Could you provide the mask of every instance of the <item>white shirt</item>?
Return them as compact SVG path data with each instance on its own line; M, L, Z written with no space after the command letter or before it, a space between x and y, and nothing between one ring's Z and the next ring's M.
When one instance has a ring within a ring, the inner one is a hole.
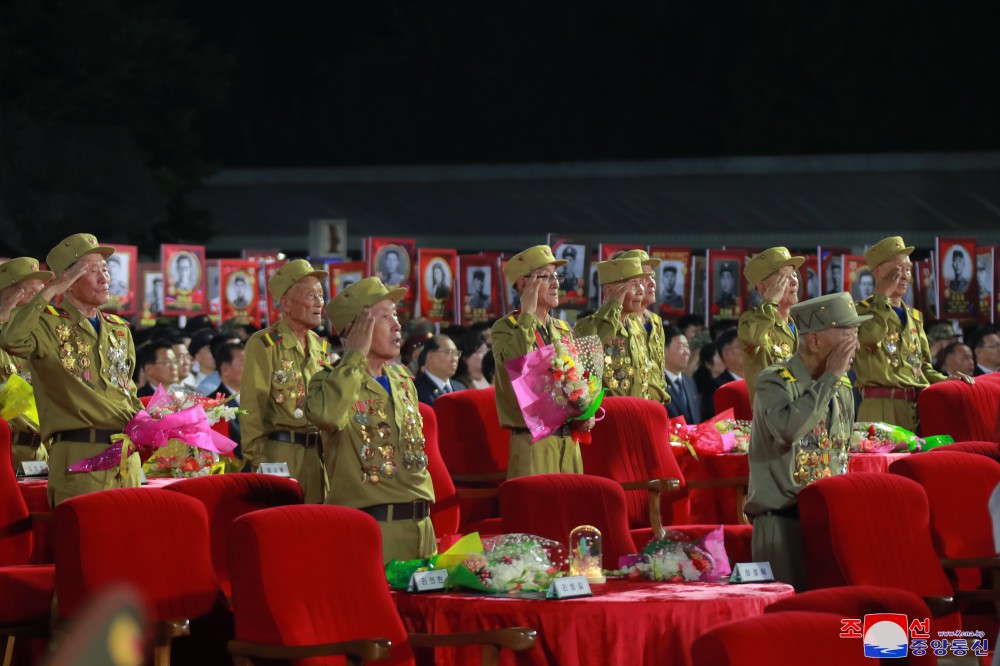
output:
M449 380L439 378L425 369L424 374L443 392L449 392L453 390Z

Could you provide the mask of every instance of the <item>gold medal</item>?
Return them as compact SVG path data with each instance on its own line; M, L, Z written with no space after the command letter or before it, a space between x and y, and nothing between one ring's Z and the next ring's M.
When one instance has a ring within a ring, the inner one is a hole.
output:
M385 439L390 437L391 433L391 429L388 423L384 422L380 422L377 426L377 428L380 438Z
M385 460L382 464L380 468L380 472L385 478L389 479L393 478L396 474L396 466L394 461L390 460Z

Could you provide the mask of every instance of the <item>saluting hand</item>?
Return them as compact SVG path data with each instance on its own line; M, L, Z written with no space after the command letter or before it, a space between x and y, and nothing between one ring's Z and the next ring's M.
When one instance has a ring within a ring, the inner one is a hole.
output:
M765 280L765 288L762 297L764 301L780 302L786 292L790 279L788 275L781 273L777 274Z
M521 312L528 312L532 314L536 314L539 291L545 282L547 287L547 281L540 280L538 276L528 275L525 280L525 284L521 294Z
M47 301L51 301L55 296L63 294L71 288L73 284L87 273L93 266L93 264L82 262L78 262L49 282L41 292Z
M852 365L856 351L860 348L860 342L856 336L851 336L840 342L831 352L827 358L826 365L826 370L838 376L842 376L846 374Z
M883 294L888 298L892 298L895 293L899 281L902 277L902 270L898 265L888 273L884 275L878 282L876 286L876 292Z
M25 294L25 289L23 285L17 285L12 292L4 302L3 306L0 309L0 323L5 323L7 322L12 311L21 301Z
M614 301L623 304L625 296L631 289L631 284L627 281L616 283L606 286L605 288L605 293L607 301Z
M374 314L367 306L355 320L346 336L343 339L343 346L345 354L354 351L360 352L363 356L368 356L371 346L374 327Z

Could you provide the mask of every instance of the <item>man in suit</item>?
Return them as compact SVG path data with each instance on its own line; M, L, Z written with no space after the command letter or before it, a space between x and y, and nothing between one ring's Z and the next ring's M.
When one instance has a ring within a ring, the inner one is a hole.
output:
M466 388L462 383L452 379L457 370L459 358L461 354L452 340L447 335L437 335L427 341L424 345L419 357L418 366L422 369L414 381L417 391L419 401L432 406L437 397L443 394Z
M707 420L715 416L714 401L714 394L719 387L729 382L742 379L744 374L743 355L736 328L731 328L720 334L716 341L716 345L726 369L712 384L702 397L702 421Z
M221 382L211 395L221 394L227 397L226 406L240 408L239 388L243 379L245 345L240 342L225 342L213 350L213 354ZM243 460L240 425L238 416L229 421L229 437L238 444L235 453L237 459Z
M690 357L690 347L687 339L680 329L673 327L668 327L664 330L665 350L664 358L666 387L671 399L667 406L669 418L684 417L687 424L695 424L701 422L701 410L700 399L694 379L684 374Z
M1000 370L1000 336L995 329L988 327L977 333L973 343L976 364L974 376L979 376Z
M175 353L170 342L166 340L161 339L150 341L140 346L137 351L137 366L143 369L147 382L136 391L138 398L152 396L159 385L163 384L167 387L178 382L178 365Z

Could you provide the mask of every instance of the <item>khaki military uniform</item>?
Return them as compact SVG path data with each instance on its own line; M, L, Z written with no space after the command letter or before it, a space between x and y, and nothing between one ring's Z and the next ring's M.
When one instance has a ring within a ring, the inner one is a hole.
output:
M42 445L37 426L24 416L18 416L8 422L12 436L12 442L11 453L13 466L17 469L22 461L48 461L48 447ZM0 349L0 387L12 376L16 374L30 384L31 380L30 364L26 360L11 355Z
M533 313L515 312L498 320L492 327L493 352L496 360L496 373L495 377L497 409L501 426L512 430L507 478L547 473L583 473L583 465L579 445L571 436L567 426L560 432L534 442L528 431L504 363L525 355L562 337L571 337L572 333L568 323L550 316L544 324Z
M665 404L669 403L669 396L663 387L658 385L653 375L658 373L660 382L664 382L662 365L657 373L649 359L647 336L643 326L634 316L628 316L622 321L622 302L608 301L592 315L579 320L575 328L575 336L597 335L604 346L605 360L603 383L607 395L639 397L653 400Z
M383 562L430 557L436 550L436 541L428 505L435 499L424 446L423 426L416 389L408 369L401 365L384 365L384 375L389 378L390 394L367 372L367 356L351 351L334 367L327 366L314 375L308 386L307 411L310 421L323 429L325 466L331 484L325 503L358 508L376 516L383 536ZM410 512L406 518L396 518L405 512Z
M62 309L48 305L41 294L25 305L15 309L0 331L0 346L12 354L30 361L42 440L53 439L49 465L48 497L53 506L66 499L92 491L120 487L137 487L140 482L140 461L137 453L128 456L126 473L121 475L119 468L89 473L69 473L66 468L78 461L101 453L109 444L108 431L119 433L142 407L131 379L135 366L134 346L127 322L117 316L101 313L98 330L67 300Z
M827 372L814 380L798 355L793 355L786 364L770 366L759 375L753 409L754 420L748 452L749 470L749 490L745 511L753 520L752 548L754 561L769 561L776 578L802 589L805 585L805 566L797 510L797 495L804 486L813 481L846 472L854 410L853 394L849 380Z
M646 350L650 365L649 381L650 385L658 387L664 394L668 396L666 385L665 368L665 349L664 330L662 320L657 314L647 310L646 315L651 326L650 331L646 333ZM637 318L641 327L645 329L642 318Z
M786 321L781 320L776 303L772 301L765 301L759 306L743 313L738 322L738 338L744 358L744 374L750 398L752 403L757 376L766 368L772 364L785 362L797 350L797 336Z
M917 310L905 305L906 321L905 326L884 295L878 294L857 303L858 314L872 314L873 318L861 325L858 336L861 345L856 357L857 383L864 397L858 410L858 421L881 421L894 424L915 432L919 424L917 410L916 393L931 384L946 380L946 376L933 369L929 344L923 329L923 314ZM908 390L908 394L897 397L871 397L864 394L868 388L887 388Z
M244 357L244 370L240 390L240 406L248 412L240 416L243 457L256 468L262 462L286 462L292 477L300 483L306 503L322 503L327 493L327 482L320 449L321 442L317 428L306 418L305 408L307 387L311 377L327 363L328 343L312 331L307 332L305 350L285 321L280 320L277 324L254 334L247 342Z

